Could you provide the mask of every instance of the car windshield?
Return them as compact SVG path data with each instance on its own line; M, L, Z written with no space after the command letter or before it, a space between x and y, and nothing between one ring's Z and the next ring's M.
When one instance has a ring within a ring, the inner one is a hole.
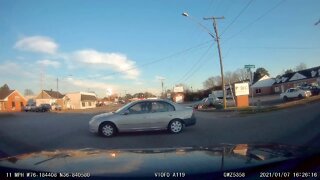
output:
M119 113L123 111L125 109L126 109L134 104L136 102L133 102L129 103L123 106L115 111L113 112L115 113Z
M75 167L75 172L85 172L117 175L128 173L139 174L138 170L148 170L147 161L159 167L153 172L163 174L175 172L184 172L184 166L194 166L190 173L201 171L205 173L207 169L196 167L205 164L212 168L219 166L219 171L230 172L240 172L239 161L245 161L244 165L254 167L256 161L271 163L276 154L295 155L298 149L320 151L320 4L320 0L115 0L0 0L0 180L2 179L2 166L18 167L23 172L65 172ZM275 147L279 149L273 154L265 148L253 150L257 144ZM173 172L161 166L161 160L179 169ZM206 153L201 155L189 152L183 148L193 148ZM136 159L121 151L134 149ZM230 164L234 165L234 171L222 169ZM288 154L284 152L286 146L294 146ZM218 159L220 163L212 163L212 159ZM308 152L301 152L301 156L307 156ZM157 158L145 160L145 156ZM104 155L98 158L101 149ZM83 157L94 158L93 162ZM44 157L38 157L39 153L44 153ZM9 157L7 163L1 160ZM295 167L305 167L298 163ZM112 163L111 168L104 165Z

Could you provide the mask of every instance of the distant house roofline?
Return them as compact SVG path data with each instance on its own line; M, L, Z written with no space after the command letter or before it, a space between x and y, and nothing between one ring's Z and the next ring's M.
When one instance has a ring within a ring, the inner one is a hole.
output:
M274 85L290 82L293 82L305 79L316 78L320 78L320 66L316 66L318 67L314 67L302 70L284 74L276 78L275 81ZM296 78L293 78L294 77Z
M25 98L19 91L15 90L8 90L10 91L0 92L0 101L7 101L8 99L7 98L12 94L15 92L21 97L25 100L27 100Z

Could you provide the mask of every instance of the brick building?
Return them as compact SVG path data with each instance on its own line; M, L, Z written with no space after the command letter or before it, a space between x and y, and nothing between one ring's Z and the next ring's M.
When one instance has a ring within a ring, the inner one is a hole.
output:
M17 90L10 90L8 86L6 85L4 85L0 90L0 112L17 112L22 111L24 106L25 106L27 101L26 100Z
M301 86L307 84L315 84L319 85L320 83L320 66L316 67L315 67L299 71L291 73L288 73L278 77L275 80L275 82L272 87L274 93L281 93L286 91L287 89L296 87Z

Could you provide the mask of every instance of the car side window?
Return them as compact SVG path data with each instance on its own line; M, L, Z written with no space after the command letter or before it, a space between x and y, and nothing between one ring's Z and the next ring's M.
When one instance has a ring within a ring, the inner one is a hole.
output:
M142 102L138 103L132 106L128 109L130 114L138 114L149 113L151 110L151 104L148 102Z
M159 102L155 101L156 102L152 102L152 112L165 112L174 111L174 107L171 105L167 103L163 102Z

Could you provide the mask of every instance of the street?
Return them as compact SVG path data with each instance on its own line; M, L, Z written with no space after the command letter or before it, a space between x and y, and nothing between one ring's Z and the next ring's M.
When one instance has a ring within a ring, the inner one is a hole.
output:
M197 125L185 128L182 133L174 135L163 131L157 132L123 133L111 138L105 138L92 134L88 130L88 122L94 114L82 113L16 113L0 116L0 156L13 155L44 150L65 149L96 148L110 149L147 148L179 147L202 146L208 146L223 143L277 143L320 147L320 135L319 131L320 123L320 102L287 109L265 113L247 115L239 114L236 112L196 112Z

